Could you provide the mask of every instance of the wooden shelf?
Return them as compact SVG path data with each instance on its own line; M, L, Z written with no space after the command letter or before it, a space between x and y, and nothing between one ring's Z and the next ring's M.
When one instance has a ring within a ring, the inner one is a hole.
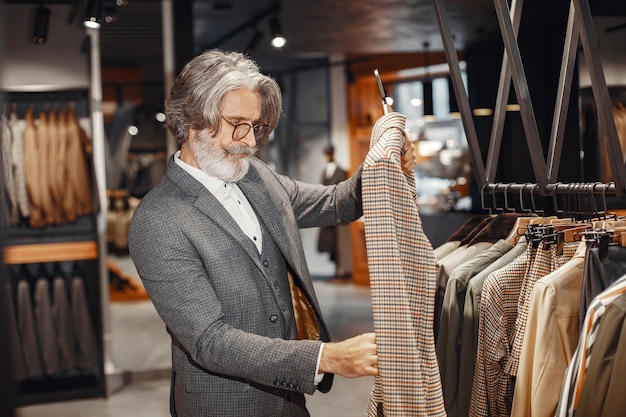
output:
M3 260L4 264L20 264L69 261L98 259L98 249L96 241L82 241L80 242L73 242L51 243L31 244L8 246L3 249Z

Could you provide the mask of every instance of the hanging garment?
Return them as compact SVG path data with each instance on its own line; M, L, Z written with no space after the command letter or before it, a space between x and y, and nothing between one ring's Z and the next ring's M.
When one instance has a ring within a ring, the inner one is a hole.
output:
M66 198L64 202L66 209L73 208L73 213L78 217L93 213L93 195L91 191L91 172L89 168L88 158L89 152L86 150L89 146L89 139L85 131L80 125L77 117L75 111L71 110L68 112L67 125L68 134L67 137L67 165L68 167L67 176L70 180L66 192Z
M513 387L510 380L504 376L502 371L510 355L509 336L512 334L517 312L517 302L524 275L528 271L536 253L537 249L530 244L524 253L515 259L512 263L488 276L483 285L479 307L479 326L477 351L469 413L471 417L492 416L509 416L510 409L507 399L513 396Z
M622 294L608 305L596 333L596 339L593 346L593 357L589 359L588 365L583 386L576 411L576 416L588 416L619 417L623 416L626 409L626 396L624 392L623 380L626 367L626 294Z
M62 193L61 195L57 186L58 182L58 173L62 171L59 167L58 162L58 152L60 139L59 135L58 116L56 111L53 109L49 111L47 118L47 133L46 142L43 148L48 159L47 170L46 175L48 192L50 196L51 203L50 210L50 217L53 224L60 224L64 222L61 209Z
M423 232L417 208L415 183L413 174L407 175L402 172L401 163L405 117L399 113L391 113L380 118L373 128L371 147L365 162L363 172L363 205L374 324L378 349L379 376L375 380L368 407L368 416L445 416L440 378L435 353L432 326L437 267L431 245Z
M484 284L480 308L480 324L479 333L483 335L479 342L470 408L470 415L476 416L481 415L481 410L489 410L489 415L500 416L510 416L517 370L532 287L537 280L555 270L571 259L578 246L577 242L565 244L561 254L556 245L547 240L542 240L535 245L529 245L525 265L514 265L514 269L507 274L499 276L495 274L487 278ZM518 346L516 339L520 340Z
M41 228L45 226L43 199L41 191L42 185L39 172L41 169L38 159L37 127L34 120L32 109L29 109L25 115L24 146L24 162L27 188L30 202L30 210L29 225L34 228Z
M438 261L438 271L436 280L437 284L436 288L434 308L433 333L436 339L438 335L443 299L445 295L445 291L450 273L458 266L482 252L491 246L491 242L487 241L469 245L470 241L489 225L495 219L492 217L487 217L463 239L460 242L459 247L455 249Z
M18 122L16 111L12 111L9 120L9 125L12 138L12 154L11 159L14 176L16 197L20 216L27 219L30 215L30 205L27 188L26 181L24 154L24 130Z
M491 247L497 241L509 235L517 219L521 215L514 213L507 213L485 218L468 236L461 240L459 247L451 252L439 261L439 271L437 281L437 289L435 303L434 330L435 339L437 340L438 336L444 298L450 275L457 267Z
M35 322L41 349L45 373L49 376L54 376L60 372L60 360L57 345L57 339L52 316L50 294L51 294L49 280L45 277L41 277L36 280L34 291L34 312Z
M488 217L487 215L473 215L448 238L446 242L434 249L434 253L437 260L439 260L460 246L460 242L478 226L484 219Z
M95 330L87 303L87 299L83 277L77 276L72 279L71 286L71 308L72 320L74 324L77 347L77 362L80 369L89 371L98 366L98 347Z
M578 311L586 248L586 243L580 243L574 257L564 265L536 282L532 290L526 326L516 379L511 416L516 417L551 417L555 414L562 382L567 366L574 354L578 340Z
M0 169L0 228L9 225L10 221L10 203L7 197L7 191L5 187L4 174L3 169ZM0 124L0 143L4 134L4 124ZM0 161L4 160L4 156L2 151L2 147L0 145ZM3 166L4 168L4 161Z
M8 328L11 351L12 374L13 380L18 381L26 379L28 375L27 374L23 353L21 340L19 334L14 304L13 300L12 287L9 282L5 282L5 294L4 292L5 301L3 304L6 310L5 312L6 322Z
M14 175L12 167L12 136L8 117L4 111L1 116L0 126L2 130L0 137L1 142L2 168L3 187L6 194L9 214L8 221L8 225L16 225L19 221L19 213L15 186ZM1 198L5 198L4 192Z
M562 388L555 417L569 417L577 415L577 409L585 381L588 363L596 358L594 351L594 356L590 358L594 343L597 340L598 330L601 326L603 315L607 310L607 306L611 304L614 300L626 293L626 276L623 276L612 285L593 299L585 316L584 324L581 331L576 351L567 369ZM623 368L619 372L623 378ZM618 388L623 388L623 384L619 384ZM591 415L600 415L595 412ZM599 354L598 358L603 359ZM623 395L623 389L620 395Z
M579 311L579 330L582 331L583 323L591 302L594 298L605 290L626 273L626 248L619 246L608 246L608 242L607 245L601 252L600 247L595 246L590 248L587 252L587 257L585 263Z
M30 378L36 378L44 375L44 368L39 340L37 334L31 297L31 287L28 281L24 279L19 279L17 286L17 320L23 352L27 376Z
M504 372L513 377L516 377L526 326L531 294L535 283L540 279L558 269L570 260L574 256L580 245L580 242L564 242L562 247L555 243L543 242L538 252L530 269L524 278L518 299L516 320L513 332L513 336L510 357L504 370Z
M500 240L492 246L454 269L449 278L444 297L439 331L436 341L436 351L441 375L445 405L448 417L458 416L458 391L461 338L461 322L464 309L466 289L470 279L513 248L512 244L505 240Z
M37 149L37 162L39 166L38 173L40 186L39 193L42 203L42 211L46 225L50 225L54 223L54 205L52 200L49 174L50 166L54 161L50 160L48 154L48 145L50 136L49 125L49 117L47 112L43 111L39 113L36 133Z
M527 251L527 242L525 237L521 236L515 246L509 251L470 280L467 287L463 312L461 338L458 392L458 407L460 416L467 416L469 412L477 352L480 314L479 309L483 286L484 282L489 275L507 266Z
M60 362L60 371L70 371L77 367L77 359L74 328L68 296L69 292L65 278L58 276L53 279L53 301L51 307L52 319L53 319Z
M67 159L67 150L68 132L67 123L68 111L64 108L59 112L57 121L58 135L56 158L57 173L56 174L54 183L52 185L55 190L55 193L58 199L57 202L57 210L59 211L59 215L63 222L67 222L71 217L71 213L67 213L67 208L64 203L67 186L68 183L71 179L67 176L68 169L67 165L72 162Z

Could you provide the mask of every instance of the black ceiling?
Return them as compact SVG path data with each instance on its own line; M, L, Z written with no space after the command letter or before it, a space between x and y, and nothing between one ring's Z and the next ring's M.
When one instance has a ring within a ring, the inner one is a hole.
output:
M164 3L188 8L191 21L175 21L176 31L192 30L193 54L212 46L230 50L246 51L257 28L263 35L261 42L251 54L266 71L296 64L302 60L326 57L330 54L363 54L423 51L425 41L433 51L443 49L432 0L282 0L171 0ZM105 0L102 5L107 12L114 11L116 16L112 22L103 24L100 31L102 66L107 67L127 67L141 69L157 78L163 62L162 0ZM450 25L458 50L487 33L498 29L493 0L444 0L450 19ZM622 16L626 23L626 0L588 0L592 14L598 16ZM277 7L283 30L288 41L286 47L278 52L269 46L270 35L268 20ZM77 16L83 13L87 0L54 0L43 3L73 4ZM11 3L41 3L38 1L15 1ZM536 3L546 0L526 0L525 4Z

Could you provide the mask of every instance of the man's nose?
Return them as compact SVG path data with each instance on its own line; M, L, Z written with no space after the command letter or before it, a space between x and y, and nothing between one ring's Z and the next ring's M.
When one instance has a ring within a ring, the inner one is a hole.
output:
M245 143L247 146L252 147L256 146L257 140L256 142L256 138L254 134L254 129L250 129L247 133L240 141L241 142Z

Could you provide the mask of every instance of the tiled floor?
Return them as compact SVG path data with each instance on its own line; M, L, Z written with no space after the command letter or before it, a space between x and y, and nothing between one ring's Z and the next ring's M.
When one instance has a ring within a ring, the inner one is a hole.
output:
M168 417L168 408L170 355L169 338L163 324L149 301L111 303L109 310L109 353L110 358L107 375L109 397L93 399L25 406L16 410L16 417ZM364 332L373 331L369 288L342 282L316 281L315 285L325 320L334 339L339 340ZM329 394L318 393L307 397L308 407L313 417L348 417L365 415L373 378L348 379L336 376L333 388ZM137 275L128 257L114 257L115 261L130 275Z

